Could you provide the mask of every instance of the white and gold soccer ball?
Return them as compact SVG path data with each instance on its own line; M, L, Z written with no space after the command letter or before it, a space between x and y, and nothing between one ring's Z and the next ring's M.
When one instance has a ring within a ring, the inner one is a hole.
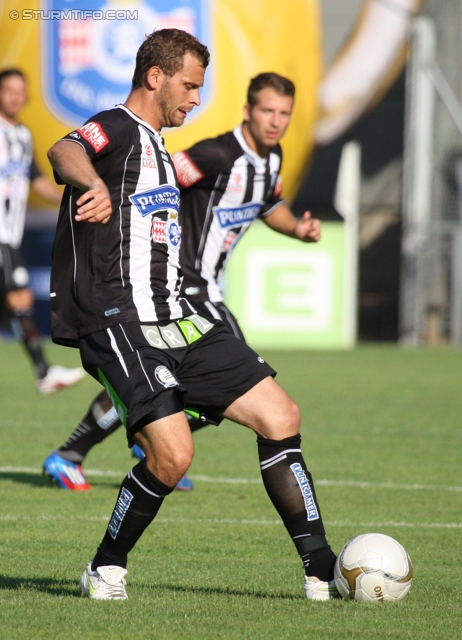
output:
M398 601L403 599L409 591L411 586L413 573L412 563L408 554L402 545L392 537L378 533L365 533L354 538L344 545L337 558L334 570L335 583L339 592L343 598L369 602Z

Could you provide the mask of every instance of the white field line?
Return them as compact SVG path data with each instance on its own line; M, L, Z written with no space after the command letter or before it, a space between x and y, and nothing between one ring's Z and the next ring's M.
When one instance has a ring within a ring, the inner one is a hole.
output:
M343 520L339 521L325 521L325 525L331 527L359 527L364 528L370 531L386 528L437 529L462 529L462 523L419 523L390 521L378 522L356 522L348 520ZM276 526L282 525L282 521L277 519L253 519L213 518L209 519L179 518L165 518L159 515L155 521L160 524L183 524L192 525L196 524L225 525ZM43 514L35 516L25 515L5 514L0 516L0 521L5 522L47 522L51 521L74 522L85 522L94 521L109 522L109 516L65 515L47 515Z
M428 485L417 483L413 484L386 482L381 483L377 482L343 480L315 479L315 486L341 486L364 489L372 489L377 488L395 490L428 491L437 491L462 492L462 486ZM262 484L261 478L244 478L216 477L200 475L188 475L191 479L198 482L221 484L241 484L245 485ZM125 471L120 471L93 469L85 469L84 470L86 476L93 477L122 478L128 472L129 468ZM41 470L34 467L4 466L0 468L0 473L25 473L40 474Z

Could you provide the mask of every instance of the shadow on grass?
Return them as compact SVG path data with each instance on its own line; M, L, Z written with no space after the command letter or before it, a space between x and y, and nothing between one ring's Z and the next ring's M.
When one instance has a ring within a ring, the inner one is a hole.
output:
M26 484L38 487L50 486L50 479L47 477L38 474L22 472L0 472L0 480L8 480L22 484Z
M0 482L3 480L7 480L21 484L27 484L36 487L41 487L50 488L54 490L59 489L56 484L56 483L51 480L50 477L39 474L20 472L4 472L0 472ZM121 481L114 482L103 480L97 480L95 481L90 481L91 487L102 487L116 490L120 489Z
M56 596L81 597L80 591L76 587L76 581L57 580L49 578L10 578L0 575L0 590L7 590L26 593L27 592L34 592L47 593Z
M304 595L296 595L285 593L273 593L263 592L241 589L237 589L214 587L196 587L157 583L154 585L139 585L142 589L159 590L163 590L184 593L196 593L202 595L218 595L231 596L261 599L280 600L292 600L296 601L305 599Z
M82 597L75 581L57 580L50 578L10 578L0 575L0 590L7 590L24 593L31 593L35 592L46 593L55 596ZM188 593L192 593L202 595L218 595L262 599L296 601L306 599L301 595L296 595L285 593L270 593L247 590L233 589L214 587L188 587L179 585L163 584L158 583L155 585L137 585L140 589L152 591L163 590L171 592Z

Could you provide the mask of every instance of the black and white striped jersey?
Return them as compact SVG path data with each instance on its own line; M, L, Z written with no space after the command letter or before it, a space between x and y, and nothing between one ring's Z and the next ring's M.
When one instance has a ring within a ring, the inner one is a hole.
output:
M278 206L284 202L281 198L281 183L279 175L282 161L282 151L280 145L275 146L267 158L262 158L249 147L239 126L234 130L212 139L203 140L185 151L173 154L181 192L181 220L183 232L183 240L181 248L181 264L184 278L183 291L195 300L218 302L223 299L219 281L234 248L256 217L266 217Z
M154 129L123 106L99 113L79 129L62 138L81 145L89 156L97 172L107 186L111 195L113 213L107 225L75 222L76 202L83 193L67 184L63 197L54 245L51 283L52 335L55 342L77 347L78 337L126 321L165 322L181 318L194 312L188 302L179 296L181 280L179 261L181 230L179 222L179 191L173 164L160 136Z
M12 125L0 116L0 243L9 245L17 250L21 245L24 229L27 203L33 158L32 140L30 130L25 126L20 124Z

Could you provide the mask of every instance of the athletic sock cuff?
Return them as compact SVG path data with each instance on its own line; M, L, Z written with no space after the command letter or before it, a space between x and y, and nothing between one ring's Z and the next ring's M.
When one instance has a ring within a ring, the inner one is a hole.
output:
M297 435L285 438L281 440L275 440L264 438L260 436L257 437L257 443L259 447L278 447L276 448L300 447L301 443L301 435L297 433Z
M161 481L148 469L146 459L144 457L139 463L132 468L128 475L132 477L134 481L141 485L144 490L155 495L157 497L164 497L168 495L173 491L175 487L169 487Z
M26 307L22 308L18 308L12 309L10 310L11 316L15 318L32 317L35 315L35 311L33 307Z
M311 553L316 550L320 550L329 546L328 542L325 535L321 534L315 534L309 535L303 534L305 535L301 535L293 537L293 541L295 545L300 556L303 556L304 554Z

